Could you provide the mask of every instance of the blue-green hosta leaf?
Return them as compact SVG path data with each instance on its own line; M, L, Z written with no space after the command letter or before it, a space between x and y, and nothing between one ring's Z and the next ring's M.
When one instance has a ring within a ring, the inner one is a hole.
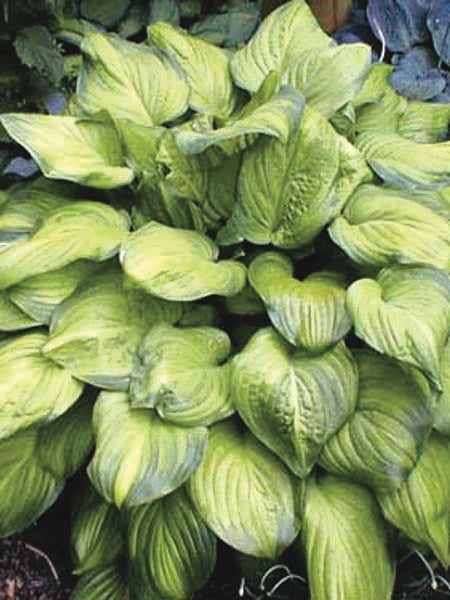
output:
M12 331L28 329L43 323L39 320L36 320L32 318L18 307L10 298L10 290L0 290L0 331Z
M124 390L128 388L135 353L149 327L161 321L175 323L180 319L182 312L181 304L164 302L141 291L127 286L125 279L119 270L111 269L89 280L65 301L59 305L52 315L49 340L43 350L45 355L63 367L77 378L97 386L115 390Z
M219 117L226 117L233 112L237 99L236 91L234 87L229 68L229 56L226 51L214 45L192 36L168 23L159 22L149 26L147 30L150 43L165 51L175 62L179 64L185 75L190 89L189 105L194 111L213 115Z
M448 333L448 326L450 318L450 283L447 275L441 271L429 268L397 266L383 269L375 280L366 278L355 281L347 290L347 306L355 328L355 333L369 345L378 351L411 364L426 372L439 388L439 361Z
M342 214L333 221L329 228L329 232L334 242L342 248L356 263L365 265L384 266L394 263L427 264L444 270L450 268L450 227L447 221L427 207L414 202L413 195L410 199L400 190L385 191L385 187L367 184L359 187L347 203Z
M418 188L427 189L436 189L450 185L450 141L431 144L420 144L404 138L400 134L368 131L357 136L355 143L362 153L373 170L386 182L397 187L412 189Z
M10 113L1 116L0 121L12 138L26 149L37 163L46 177L72 181L84 185L106 189L115 188L129 184L134 178L134 172L125 165L118 135L112 123L107 121L94 118L32 114Z
M336 47L332 46L323 48L319 50L315 47L301 54L296 61L287 66L281 77L281 81L291 85L304 95L308 104L327 118L352 99L359 90L371 66L371 47L365 44L344 44ZM299 38L298 43L301 48L302 42Z
M133 233L123 245L120 254L121 263L125 272L132 280L149 293L164 299L185 301L198 299L213 294L233 296L245 286L246 270L243 264L233 260L217 260L219 252L217 246L207 237L197 232L168 227L155 222L151 222Z
M440 363L440 378L442 386L442 392L439 398L437 406L434 415L434 428L438 430L442 434L450 436L450 338L449 338L442 353Z
M395 561L387 537L386 526L375 500L370 492L365 488L347 480L329 475L324 475L320 479L310 478L306 487L304 521L301 539L306 557L311 600L384 600L390 600L394 584L395 570Z
M119 508L123 506L134 506L150 502L167 494L176 489L186 481L197 468L205 451L208 433L205 427L182 427L161 420L155 411L148 409L132 409L127 394L118 392L102 392L98 398L94 410L93 423L96 440L96 450L93 458L88 467L88 474L95 488L107 501L116 504Z
M239 86L252 92L256 91L270 71L277 71L282 74L290 66L296 63L304 52L312 50L318 51L335 43L324 33L304 0L292 0L271 13L262 23L246 46L234 54L231 60L231 71L234 79Z
M213 425L210 431L207 450L201 464L188 483L188 490L196 508L203 519L216 535L232 547L243 553L260 557L275 558L294 540L300 528L297 493L299 484L279 459L275 456L249 432L242 435L237 424L231 421Z
M97 567L87 572L81 577L73 591L71 596L71 600L132 600L129 588L126 574L126 570L121 563L114 563L109 565Z
M109 504L100 496L96 492L89 483L84 490L81 498L77 497L77 501L71 520L71 544L74 570L75 574L80 575L96 568L110 564L119 559L125 550L125 546L121 528L120 513L114 505Z
M410 538L416 542L428 544L443 566L448 567L450 562L450 550L449 546L450 532L450 521L449 517L450 505L450 439L434 432L427 440L418 462L406 481L402 483L399 489L387 494L378 494L377 499L385 517Z
M250 283L263 301L273 325L290 343L313 352L321 352L344 337L351 328L351 322L345 307L345 286L330 272L321 272L315 273L300 281L293 277L294 267L292 262L287 256L274 252L265 252L252 261L248 275Z
M181 600L191 597L194 592L203 587L214 569L216 558L216 537L208 528L195 509L184 488L180 488L167 496L144 506L132 509L127 516L128 524L128 536L131 582L137 598L141 596L142 590L146 590L145 598L168 598Z
M260 19L260 6L240 0L239 1L227 6L227 10L221 13L209 14L200 17L189 29L190 33L212 43L228 48L234 48L243 44L250 38L256 27Z
M386 491L398 488L416 464L425 438L431 426L433 409L434 408L428 383L418 370L370 351L359 351L356 355L359 373L359 394L356 412L339 431L324 447L318 463L329 471L353 479L377 490Z
M165 324L153 326L140 345L135 362L130 384L131 404L133 408L154 408L162 419L184 426L209 425L230 415L234 410L229 398L230 390L230 363L224 364L230 352L231 344L226 332L210 327L186 327L182 329Z
M9 290L11 301L27 315L39 323L49 325L54 308L73 293L77 286L90 277L100 268L96 262L84 260L78 260L61 269L34 276L18 284Z
M103 261L115 255L120 245L128 236L129 221L126 215L103 203L88 201L76 201L50 212L38 230L29 238L16 243L0 252L0 289L12 286L36 275L56 270L82 258L98 261Z
M305 103L304 97L290 86L282 86L277 94L265 103L257 107L254 111L228 123L224 127L202 133L193 131L180 131L174 135L176 140L183 152L190 154L197 154L202 152L211 145L219 144L225 140L231 140L251 134L262 134L276 138L286 144L290 132L296 129L303 111Z
M339 156L340 148L339 137L329 123L315 111L306 107L299 127L293 130L287 144L272 138L260 138L244 155L238 183L238 197L232 217L233 225L244 238L256 244L271 244L284 248L293 248L308 244L335 215L340 207L335 191L335 182L339 172Z
M161 124L175 119L183 114L188 108L189 88L183 74L165 54L156 49L124 40L117 36L96 33L84 37L81 47L84 57L83 65L77 85L77 97L83 108L91 114L107 109L113 119L129 119L140 125L148 126Z
M0 342L0 371L2 375L0 382L0 411L1 415L0 428L0 439L8 437L31 426L43 425L54 420L68 410L76 401L83 390L84 385L75 379L66 371L47 358L42 353L42 348L48 339L46 334L39 332L32 332Z
M264 328L255 333L242 351L234 357L232 364L231 397L240 415L254 434L287 464L291 471L302 478L312 469L324 445L344 424L354 412L357 400L358 382L356 367L351 355L343 343L320 355L313 356L290 345L271 328Z
M4 537L21 530L28 526L52 505L63 489L65 480L79 468L91 450L93 438L90 424L91 414L91 403L82 399L56 420L40 429L28 429L0 442L0 536Z

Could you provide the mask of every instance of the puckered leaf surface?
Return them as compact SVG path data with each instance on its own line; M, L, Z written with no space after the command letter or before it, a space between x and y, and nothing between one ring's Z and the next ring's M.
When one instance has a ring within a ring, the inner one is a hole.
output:
M66 371L42 354L42 348L48 338L44 332L29 333L0 342L0 370L2 374L0 382L0 412L2 416L0 423L0 439L8 437L30 426L47 424L54 420L61 415L75 403L83 390L83 384L75 379Z
M381 186L366 184L360 186L347 202L342 215L337 217L329 227L329 232L334 242L340 246L355 262L365 265L385 266L393 263L426 264L443 269L450 269L450 226L446 220L425 206L407 197L402 191L386 190Z
M77 86L77 99L85 110L92 114L102 110L107 110L113 119L123 118L132 120L137 124L146 126L157 125L173 120L183 114L188 109L189 88L183 74L166 55L157 49L127 41L113 35L108 36L97 33L84 36L81 48L85 58Z
M0 121L12 138L24 147L38 164L45 176L54 179L64 179L84 185L106 189L128 185L134 178L134 172L124 164L120 142L116 130L111 122L97 118L14 113L1 115Z
M155 408L161 418L184 426L207 425L229 416L234 410L229 398L230 390L230 367L228 363L224 364L230 351L231 343L226 333L213 327L189 327L181 329L165 324L153 326L140 345L132 374L130 386L131 403L133 407L148 408Z
M386 527L375 500L370 492L365 488L342 478L326 475L317 480L311 477L306 485L305 500L304 525L301 535L301 540L306 556L311 600L360 600L390 600L392 592L395 574L395 562L393 554L389 549Z
M134 281L148 292L163 299L185 301L198 299L213 294L233 296L245 286L246 270L243 264L233 260L218 260L218 247L206 236L193 231L171 228L155 222L150 222L130 235L127 241L122 247L120 258L125 273Z
M127 217L106 204L90 201L76 201L50 212L34 235L12 245L0 253L0 289L12 286L36 275L56 270L82 258L98 261L103 261L116 254L122 241L128 236L129 221Z
M292 262L287 256L273 252L265 252L253 260L249 268L249 282L263 300L270 318L275 328L292 344L314 352L321 352L344 337L351 327L351 322L345 307L345 288L331 272L321 272L315 273L300 281L293 277L294 268Z
M234 79L239 86L252 92L256 91L270 71L276 71L283 73L291 64L295 64L303 52L313 49L317 51L335 43L324 33L304 0L292 0L270 13L244 48L236 52L231 60L231 71Z
M383 269L375 280L366 278L358 280L349 287L347 293L347 306L354 324L356 334L377 351L414 365L422 370L440 387L439 366L440 357L448 334L448 325L450 317L450 283L446 274L433 268L396 266Z
M343 425L350 417L355 409L357 398L357 375L355 363L343 343L320 355L315 356L291 346L270 327L258 331L232 362L232 398L237 410L250 429L259 439L282 459L297 476L304 477L313 467L323 446Z
M321 454L319 464L329 471L355 480L382 492L398 488L416 465L423 443L432 423L433 404L428 383L423 375L412 367L406 367L401 363L370 351L357 351L356 356L359 374L359 395L356 411L338 433L328 441Z
M30 428L0 442L0 534L3 538L28 526L52 505L62 491L66 478L73 474L81 465L91 450L93 439L90 423L91 415L91 403L89 399L82 399L69 410L53 422L39 429Z
M301 526L297 513L297 502L296 493L299 485L280 460L265 447L249 432L242 435L234 422L229 421L211 426L207 450L200 466L190 479L188 489L195 506L203 519L216 535L229 545L241 552L254 556L275 558L294 540Z
M152 503L131 510L128 516L128 538L132 585L138 597L143 589L148 590L147 597L162 598L169 598L182 600L189 597L206 583L214 568L216 560L216 537L208 528L195 509L184 488L180 488L171 494Z
M425 189L437 189L450 184L450 142L442 142L431 144L420 144L404 138L400 134L367 131L356 138L356 145L364 155L368 163L381 179L395 186L410 189L420 188Z
M125 279L118 269L112 268L90 280L56 308L53 314L50 326L50 337L43 350L45 355L63 367L70 373L82 380L97 386L115 390L124 390L128 388L135 353L142 339L149 328L156 323L163 321L174 323L181 319L182 309L179 303L169 303L148 295L141 291L127 286Z
M161 420L155 411L147 409L132 409L127 394L119 392L102 392L97 400L94 410L93 423L96 440L96 450L93 458L88 467L88 474L95 488L108 501L119 507L132 506L148 503L169 493L184 483L198 466L204 453L207 439L207 429L203 427L181 427Z
M107 503L89 483L83 491L81 498L78 497L71 520L71 548L75 574L80 575L93 569L115 562L123 553L125 549L124 541L121 529L120 513L114 505Z
M450 439L434 432L427 440L418 462L406 481L401 485L399 489L387 494L378 494L377 499L385 517L410 538L416 542L425 544L430 547L443 566L448 567L450 560L450 550L449 546L450 524L449 516L450 506Z
M232 80L229 67L229 56L227 52L216 46L200 39L187 34L182 30L175 27L168 23L159 22L149 26L147 30L150 43L162 49L179 64L185 75L190 89L189 104L193 110L210 114L219 117L226 117L233 112L237 99L237 95Z

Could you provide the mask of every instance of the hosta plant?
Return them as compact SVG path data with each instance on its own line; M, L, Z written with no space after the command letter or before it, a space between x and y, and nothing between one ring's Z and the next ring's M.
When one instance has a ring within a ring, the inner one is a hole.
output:
M225 51L163 21L150 25L146 43L127 42L113 34L87 33L81 43L83 63L76 91L63 115L3 114L0 122L39 164L44 177L8 189L1 197L0 230L1 419L0 436L0 533L4 536L26 527L53 503L70 475L80 469L87 473L85 488L75 496L72 537L75 572L80 575L74 600L187 599L204 586L215 567L217 539L246 556L275 562L288 547L300 553L298 565L305 561L312 600L390 600L394 586L396 539L432 551L443 565L449 564L450 484L449 242L450 176L449 106L405 101L390 88L384 65L371 65L371 48L362 44L337 46L320 28L303 0L292 0L269 15L246 45Z

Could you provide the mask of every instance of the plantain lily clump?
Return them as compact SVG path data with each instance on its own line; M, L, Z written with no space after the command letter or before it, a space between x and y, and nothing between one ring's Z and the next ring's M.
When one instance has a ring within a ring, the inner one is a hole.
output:
M72 540L75 571L80 577L73 600L119 600L188 599L205 585L215 568L218 539L242 555L276 561L288 547L306 564L311 600L390 600L394 586L396 541L432 551L442 566L450 563L450 345L447 338L450 315L450 140L450 105L405 100L389 86L391 66L371 63L371 47L359 43L338 45L320 29L304 0L291 0L266 18L245 46L226 51L162 21L150 25L146 43L132 43L114 34L86 33L81 43L83 62L75 93L63 115L13 113L0 115L3 127L37 162L44 176L2 192L0 219L0 536L23 530L54 503L70 476L80 469L88 474L74 501Z

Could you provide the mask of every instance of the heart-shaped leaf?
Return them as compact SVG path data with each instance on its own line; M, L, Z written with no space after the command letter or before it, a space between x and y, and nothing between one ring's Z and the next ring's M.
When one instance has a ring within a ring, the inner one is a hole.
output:
M436 385L440 388L439 367L440 356L446 340L450 315L450 285L447 274L432 268L394 266L381 271L376 280L370 279L359 279L348 288L348 309L354 324L356 334L376 350L398 359L412 364L426 372Z
M230 364L224 364L230 351L230 340L225 332L211 327L190 327L181 329L165 324L153 326L140 345L132 374L130 386L131 406L141 408L155 408L161 418L185 426L209 425L230 415L234 410L229 398L230 390Z
M121 264L126 274L149 293L163 299L185 301L198 299L213 294L232 296L239 292L244 286L246 277L246 270L243 264L233 260L217 261L219 252L217 246L206 236L194 231L171 228L155 222L150 222L129 236L120 253Z
M306 557L311 600L362 600L390 600L393 588L395 575L395 560L388 541L386 527L375 500L370 492L365 488L347 480L329 475L324 475L317 480L311 476L306 486L304 506L304 526L300 536Z
M97 400L94 410L93 423L96 440L96 450L93 458L88 467L88 474L95 488L109 502L115 503L117 507L134 506L150 502L171 492L184 483L197 468L205 451L207 439L207 429L203 427L190 428L178 426L161 420L155 411L147 409L132 409L127 394L116 392L102 392Z
M290 345L272 329L266 328L258 331L232 362L232 398L237 410L251 430L259 439L282 459L296 475L303 477L312 469L324 444L337 432L350 417L355 408L358 388L356 366L349 352L342 342L321 355L313 356Z
M367 184L359 187L347 203L341 216L337 217L329 227L329 232L334 242L340 246L355 262L365 265L386 266L394 262L410 264L426 264L444 269L450 268L450 226L446 220L428 208L408 198L400 191L386 191L383 187Z
M81 117L15 113L1 115L0 121L12 138L26 149L37 163L46 177L73 181L80 184L106 189L115 188L129 184L134 178L134 172L125 165L120 142L117 132L113 124L105 119Z
M113 119L129 119L140 125L148 126L161 124L176 119L188 109L189 88L181 70L177 68L167 55L156 49L124 40L118 36L95 33L84 36L81 46L84 59L77 85L77 99L85 110L92 114L106 109Z
M428 545L443 565L447 568L450 562L450 550L449 546L450 526L449 514L450 510L450 439L434 432L427 440L418 462L406 481L395 491L385 494L378 494L377 499L385 517L410 538L416 542Z
M195 506L203 519L216 535L229 545L241 552L255 556L275 558L295 539L301 525L297 514L297 496L299 485L280 460L266 448L249 432L243 436L234 422L228 421L213 426L210 431L207 450L200 466L190 479L188 489Z
M50 212L36 232L29 238L13 244L0 253L0 289L12 286L36 275L56 270L82 258L98 261L106 260L117 253L120 244L128 235L129 222L126 216L107 205L99 202L81 201L71 203Z
M171 494L144 506L133 509L127 516L131 581L137 598L145 588L149 597L160 598L188 598L205 584L214 569L216 558L216 538L203 521L182 487Z
M82 380L100 387L124 390L128 388L135 353L142 339L150 327L156 323L163 321L171 323L177 322L181 318L182 308L178 303L170 303L150 296L139 290L128 287L122 273L118 269L112 268L94 277L57 307L52 316L49 339L43 349L45 355L64 367L70 373Z
M356 411L344 426L327 442L320 456L319 464L329 471L355 480L382 492L398 488L407 477L418 461L421 449L432 423L434 403L427 380L418 370L370 351L359 351L354 354L357 360L359 375L359 396Z
M312 352L321 352L344 337L351 328L351 322L345 307L346 290L337 275L330 272L321 272L315 273L300 281L293 277L294 267L292 262L287 256L274 252L265 252L252 261L248 274L250 284L262 299L274 327L292 344L306 349Z
M0 411L2 417L0 423L0 439L8 437L31 426L43 425L49 423L67 411L76 401L82 392L84 385L75 379L66 371L47 358L42 353L42 349L48 338L46 334L39 332L32 332L0 342L0 371L2 375L0 382Z

